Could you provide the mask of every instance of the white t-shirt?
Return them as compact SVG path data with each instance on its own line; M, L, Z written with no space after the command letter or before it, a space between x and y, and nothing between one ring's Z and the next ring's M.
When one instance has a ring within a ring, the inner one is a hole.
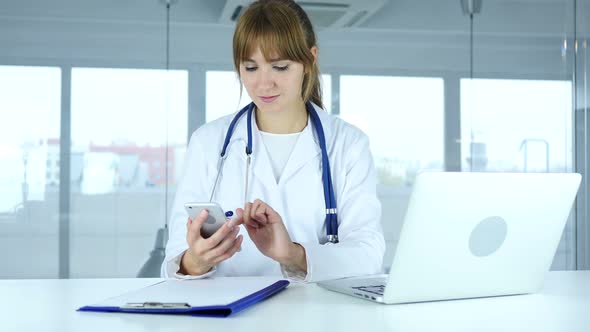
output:
M282 173L296 144L301 133L283 134L278 134L263 132L261 131L262 140L264 144L272 165L274 176L277 183L279 182Z

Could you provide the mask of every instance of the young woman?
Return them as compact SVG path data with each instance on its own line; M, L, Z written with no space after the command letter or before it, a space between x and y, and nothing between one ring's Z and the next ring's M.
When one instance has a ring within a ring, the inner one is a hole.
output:
M178 187L171 217L169 238L162 270L163 277L198 278L209 276L249 276L274 275L302 281L315 281L359 275L380 273L385 246L380 223L381 207L376 195L375 172L367 136L355 127L323 111L316 37L309 19L301 7L291 0L260 0L251 4L238 21L233 38L234 65L239 78L253 102L239 113L224 117L204 125L193 133L188 147L184 175ZM183 207L186 202L208 202L211 196L223 209L235 211L235 216L208 239L201 236L200 229L207 217L206 211L191 221ZM221 150L225 150L223 167L218 178Z

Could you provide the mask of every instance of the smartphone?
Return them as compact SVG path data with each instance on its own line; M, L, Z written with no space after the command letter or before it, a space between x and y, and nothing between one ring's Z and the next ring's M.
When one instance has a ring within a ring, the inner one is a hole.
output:
M227 219L222 209L219 204L212 202L190 202L185 204L185 209L190 217L193 221L197 215L204 209L208 211L208 217L207 219L201 228L201 236L206 238L214 234L217 230L223 226Z

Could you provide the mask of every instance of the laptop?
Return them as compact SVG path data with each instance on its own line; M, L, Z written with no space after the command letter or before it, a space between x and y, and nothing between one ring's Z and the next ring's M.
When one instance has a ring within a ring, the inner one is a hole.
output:
M388 275L356 277L319 282L320 287L376 302L392 304L535 293L541 288L546 273L550 267L575 198L582 176L576 173L488 173L454 172L425 172L418 174L412 191L398 243Z

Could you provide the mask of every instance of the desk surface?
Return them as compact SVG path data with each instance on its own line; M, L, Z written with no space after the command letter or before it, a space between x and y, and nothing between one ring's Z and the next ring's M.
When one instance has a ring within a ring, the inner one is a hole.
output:
M291 284L285 291L234 316L225 319L159 315L76 312L77 307L98 302L103 299L154 283L159 279L80 279L58 280L0 280L0 331L101 331L200 331L282 331L406 331L588 331L590 327L590 271L548 272L544 288L539 294L399 305L382 305L325 290L314 284L306 285Z

